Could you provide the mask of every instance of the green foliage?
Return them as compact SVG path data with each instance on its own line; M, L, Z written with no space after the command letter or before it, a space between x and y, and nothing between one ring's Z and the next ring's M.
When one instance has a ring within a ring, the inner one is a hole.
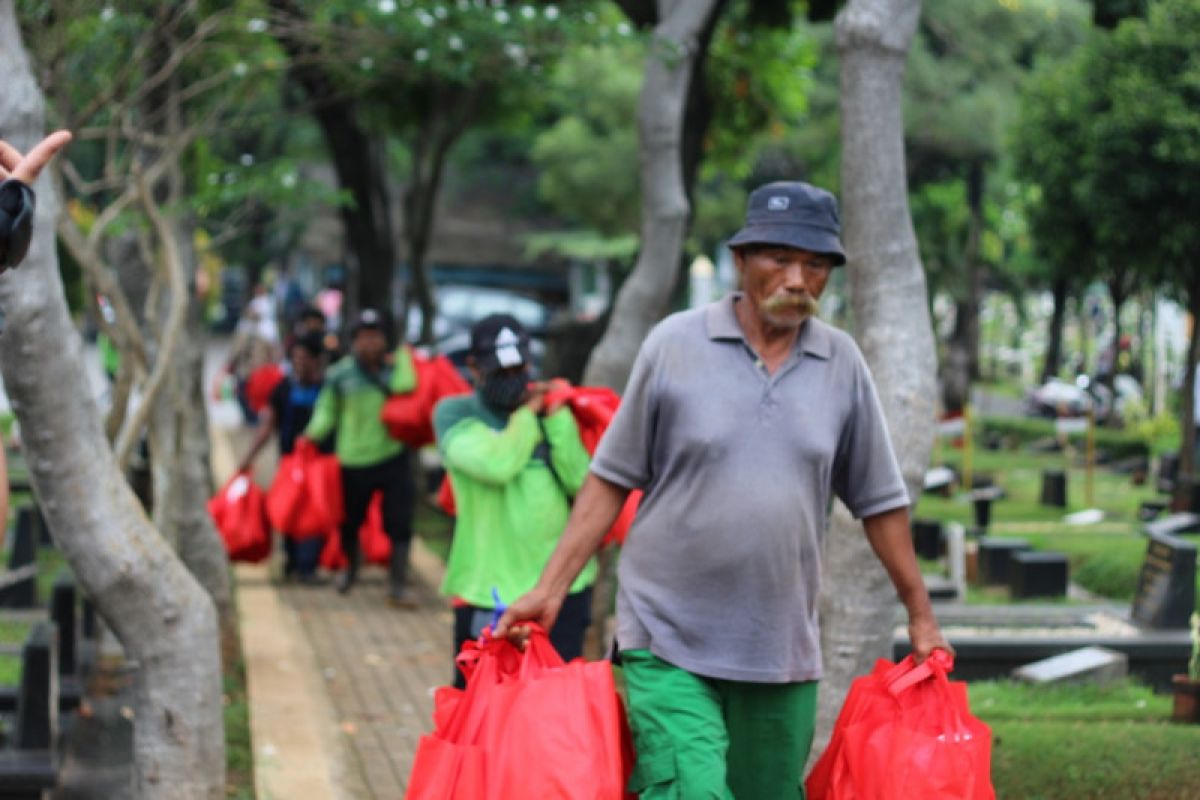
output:
M566 53L550 74L544 101L562 114L533 140L532 160L539 170L539 197L567 222L580 227L596 241L636 235L640 220L640 184L637 173L638 153L636 107L641 84L644 50L640 41L631 37L602 44L577 47Z
M1079 273L1095 262L1105 271L1123 267L1181 286L1192 276L1200 246L1200 232L1194 222L1200 215L1200 200L1193 188L1200 180L1200 17L1200 6L1191 0L1159 0L1150 4L1148 20L1127 19L1112 34L1097 34L1067 63L1042 72L1025 99L1013 139L1019 172L1041 192L1030 216L1039 246L1059 267Z

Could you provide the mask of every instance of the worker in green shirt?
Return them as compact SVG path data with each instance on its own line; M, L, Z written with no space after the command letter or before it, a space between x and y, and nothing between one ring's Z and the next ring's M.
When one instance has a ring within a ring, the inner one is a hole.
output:
M341 543L349 564L336 585L339 593L347 593L356 581L359 565L359 532L373 494L381 491L383 526L393 546L390 564L389 602L400 607L414 608L418 605L407 579L409 550L412 536L413 501L415 496L408 450L390 435L380 420L381 406L390 394L410 392L415 388L416 377L410 356L403 347L389 353L389 330L381 311L362 309L350 330L350 352L329 369L304 436L317 442L336 430L336 454L340 462L345 513L341 529Z
M573 498L588 473L589 460L572 413L566 408L547 408L544 399L550 384L531 384L529 335L515 318L497 313L478 322L472 329L468 362L476 387L475 393L447 398L435 406L434 424L438 445L455 494L457 518L442 591L455 599L454 654L490 622L496 599L513 600L533 587L565 527ZM551 641L565 660L581 656L585 630L590 623L591 587L595 577L595 563L589 563L575 581L551 632ZM462 675L455 671L455 685L464 686Z

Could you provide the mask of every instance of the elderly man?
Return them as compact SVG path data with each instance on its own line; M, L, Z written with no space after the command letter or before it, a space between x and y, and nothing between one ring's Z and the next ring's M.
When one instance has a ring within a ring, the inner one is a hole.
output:
M521 638L520 621L533 620L549 629L574 578L595 550L631 489L646 492L619 561L618 636L638 757L632 788L644 798L803 798L802 774L811 744L821 660L817 613L822 545L832 494L858 516L907 609L914 652L922 660L935 648L949 649L936 623L911 546L907 495L869 370L851 337L814 317L832 269L845 262L835 197L825 191L797 181L765 185L751 194L745 225L730 241L743 289L714 304L670 316L652 331L637 357L620 411L602 441L560 543L534 589L507 609L496 634Z

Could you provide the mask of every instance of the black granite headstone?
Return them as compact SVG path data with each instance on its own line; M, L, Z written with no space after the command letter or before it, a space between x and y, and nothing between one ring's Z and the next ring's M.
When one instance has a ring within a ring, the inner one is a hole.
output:
M1065 554L1054 552L1021 551L1012 554L1009 567L1009 585L1011 597L1017 599L1040 597L1063 597L1067 594L1068 576L1068 561Z
M982 582L986 584L1007 584L1009 580L1012 554L1032 549L1030 543L1021 539L994 537L985 536L978 541L978 557L979 571Z
M1195 604L1196 546L1190 542L1170 535L1148 533L1149 539L1148 548L1139 578L1131 615L1133 621L1148 627L1162 629L1187 628Z
M42 621L35 624L23 648L21 681L18 699L16 728L14 744L16 748L26 750L45 750L53 747L57 737L58 687L57 660L57 634L52 622Z
M1163 454L1160 458L1159 470L1156 487L1159 492L1169 494L1174 492L1177 477L1180 458L1178 454Z
M37 605L36 556L37 545L34 510L30 505L18 508L10 547L7 576L0 576L0 607L15 608L30 608Z
M64 675L73 675L77 672L76 653L77 630L76 618L76 592L74 582L69 572L56 577L52 590L50 612L59 632L59 663L60 673Z
M1067 504L1067 476L1064 470L1045 470L1042 475L1042 484L1040 502L1044 505L1065 508Z
M920 558L928 560L937 560L943 552L942 527L940 521L925 519L914 519L912 523L912 531L915 551Z
M990 526L992 504L1001 496L1002 492L993 486L974 490L971 494L974 510L974 517L976 526L985 530Z

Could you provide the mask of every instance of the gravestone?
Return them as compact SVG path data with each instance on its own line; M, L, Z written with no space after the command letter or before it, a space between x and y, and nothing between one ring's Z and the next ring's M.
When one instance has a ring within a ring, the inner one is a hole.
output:
M1040 684L1071 683L1088 683L1103 685L1127 677L1129 669L1129 658L1126 654L1103 647L1089 646L1031 663L1013 670L1012 677L1019 681Z
M915 551L920 558L928 560L936 560L942 555L942 526L939 521L927 519L914 519L912 523L912 532Z
M58 702L57 633L52 622L42 621L35 624L23 648L21 685L18 699L15 747L22 750L49 750L54 746L57 736Z
M984 536L978 541L978 563L980 580L986 584L1007 584L1009 580L1011 561L1013 554L1031 549L1029 542L1021 539Z
M972 490L971 497L974 507L974 518L977 527L986 530L990 525L992 503L1000 498L1003 493L998 487L991 486Z
M51 618L56 624L59 634L59 668L62 675L76 675L77 669L76 646L77 642L76 589L70 573L63 573L56 578L52 591L50 608Z
M1156 488L1160 493L1169 494L1174 492L1175 484L1178 474L1179 463L1180 459L1178 454L1163 454L1160 458L1160 462Z
M1139 507L1138 514L1139 521L1146 522L1151 522L1158 518L1161 513L1167 509L1168 502L1160 500L1148 500L1142 502Z
M1030 551L1013 552L1009 566L1009 585L1011 597L1015 599L1024 599L1038 597L1065 597L1067 592L1068 576L1068 561L1065 554L1054 552L1038 552Z
M1196 545L1174 536L1148 532L1149 542L1139 579L1131 613L1133 621L1150 628L1165 629L1186 628L1195 604Z
M1143 527L1143 531L1148 535L1156 535L1175 536L1188 533L1200 533L1200 514L1188 512L1182 512L1169 515L1163 518L1154 520Z
M29 608L37 605L36 560L37 542L36 521L33 508L29 506L22 506L17 511L8 563L8 574L0 577L0 607L15 608Z
M1065 508L1067 504L1067 476L1064 470L1044 470L1042 476L1042 482L1040 502L1043 505Z

